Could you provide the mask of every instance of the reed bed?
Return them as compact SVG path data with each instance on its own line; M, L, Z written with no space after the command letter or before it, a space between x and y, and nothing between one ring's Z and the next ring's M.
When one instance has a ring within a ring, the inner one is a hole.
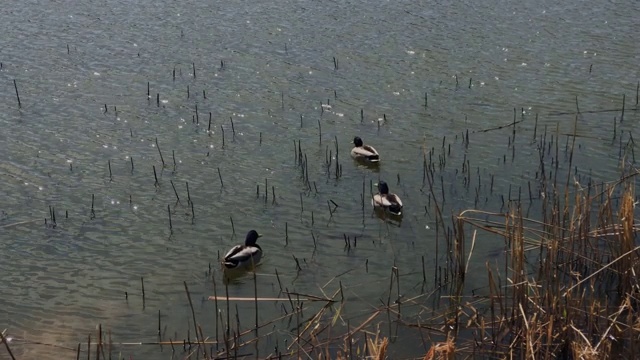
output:
M215 302L219 315L197 320L186 281L184 285L190 307L193 327L184 339L166 339L162 337L160 312L158 315L158 342L113 342L101 326L84 344L72 347L79 357L105 359L126 346L147 345L170 347L175 358L188 359L258 358L263 359L398 359L397 348L409 344L416 345L409 352L422 352L421 359L488 358L581 359L636 358L640 349L640 320L637 312L640 287L636 275L640 270L640 246L635 238L640 225L635 221L635 179L639 172L628 168L617 181L597 186L583 186L576 182L559 191L553 186L554 179L540 179L546 195L541 197L541 214L536 217L524 217L521 202L511 200L504 212L490 212L474 209L463 210L451 218L452 236L447 238L448 258L446 262L447 277L431 289L426 288L426 273L421 287L402 284L403 272L396 265L390 270L389 285L369 309L351 308L342 283L329 282L316 294L303 294L283 289L276 269L280 292L274 297L255 296L247 298L229 297L228 288L218 289L213 272L214 293L208 300ZM503 241L504 249L500 258L493 261L479 257L473 251L476 241L496 237ZM471 290L464 285L469 263L485 261L486 283L483 288ZM259 322L258 310L262 303L281 303L282 314L266 322ZM254 303L255 323L242 325L237 314L237 303ZM2 332L2 343L12 358L11 346L30 344ZM201 323L216 320L216 334L203 333ZM274 336L279 338L271 351L259 350L259 343L273 343Z

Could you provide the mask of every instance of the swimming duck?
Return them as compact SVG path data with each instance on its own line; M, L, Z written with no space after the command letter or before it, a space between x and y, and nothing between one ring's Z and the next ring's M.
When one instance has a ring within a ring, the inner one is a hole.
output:
M398 216L402 215L402 210L403 206L402 202L400 198L397 194L389 193L388 185L383 181L378 182L378 189L379 193L374 195L372 199L372 205L376 208L381 208L387 210L392 214Z
M249 268L253 265L257 265L262 257L262 250L260 246L256 244L257 239L262 236L254 230L250 230L246 236L245 243L244 245L237 245L230 249L224 257L223 265L228 269Z
M379 153L377 152L375 148L369 145L364 145L362 139L356 136L353 141L353 143L355 146L351 151L351 155L354 159L359 160L368 161L366 162L376 163L380 161Z

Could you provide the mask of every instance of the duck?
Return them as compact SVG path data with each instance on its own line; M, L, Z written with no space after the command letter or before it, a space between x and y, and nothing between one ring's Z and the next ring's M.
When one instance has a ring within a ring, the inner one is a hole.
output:
M403 204L400 198L397 194L389 193L388 185L383 181L381 181L377 184L379 193L374 195L372 199L372 205L376 208L380 208L386 210L393 215L399 216L403 214L402 213Z
M260 262L263 252L261 247L256 243L258 238L263 236L254 230L251 230L247 233L244 245L238 244L229 250L224 257L223 264L225 268L230 269L250 268Z
M373 163L377 163L381 160L379 154L375 148L369 145L364 145L363 141L360 137L356 136L353 141L354 147L351 151L351 155L354 159L368 162Z

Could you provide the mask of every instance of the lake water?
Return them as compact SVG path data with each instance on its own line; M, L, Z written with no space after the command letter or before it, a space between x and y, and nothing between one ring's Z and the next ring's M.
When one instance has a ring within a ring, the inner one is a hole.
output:
M393 265L399 268L401 293L421 293L423 257L427 276L426 292L434 289L434 274L447 261L442 233L436 242L434 202L423 182L423 149L434 149L433 161L446 154L446 167L436 167L435 186L438 202L445 193L444 216L476 206L476 190L480 181L478 209L501 212L503 195L527 194L530 182L536 199L537 143L546 126L549 138L559 133L562 165L567 134L573 133L577 97L579 115L574 163L580 183L614 180L618 174L620 149L638 129L636 88L640 75L638 1L449 2L405 1L294 1L250 2L96 0L43 2L7 1L0 10L0 157L0 330L7 328L13 351L21 358L59 359L75 357L76 344L96 335L96 325L110 331L114 343L156 342L160 310L164 340L194 338L191 311L183 283L188 283L196 317L205 335L215 339L216 306L205 298L214 294L212 275L216 278L218 295L225 293L217 258L254 228L260 232L265 256L257 275L257 294L262 297L279 296L277 269L283 288L305 294L332 295L341 287L354 325L389 295L389 279ZM405 200L402 224L389 224L372 214L369 202L370 183L383 179ZM502 250L502 241L486 235L479 235L466 281L468 290L486 285L485 263ZM349 159L350 141L357 135L376 147L383 157L379 170L360 166ZM256 350L262 358L295 339L291 324L274 323ZM136 359L171 357L170 347L121 345L113 353ZM424 355L424 346L412 336L389 347L395 358ZM228 283L229 297L254 297L254 283L251 274ZM238 308L243 330L255 326L253 302L232 302L230 310L232 320ZM264 323L283 314L280 303L260 302L259 321ZM309 185L303 180L296 158L298 140L307 164ZM462 171L465 160L471 175L468 189ZM335 177L336 138L341 176ZM515 107L517 127L490 130L513 122ZM319 306L309 304L308 318ZM227 315L226 304L220 303L222 317ZM329 150L332 157L330 168L325 165ZM365 208L362 212L363 182L365 186ZM12 80L16 79L20 110ZM339 206L330 215L331 200ZM146 290L142 304L141 277ZM345 250L345 235L353 245ZM621 121L624 94L626 111ZM295 256L303 270L296 270ZM68 349L32 343L54 344Z

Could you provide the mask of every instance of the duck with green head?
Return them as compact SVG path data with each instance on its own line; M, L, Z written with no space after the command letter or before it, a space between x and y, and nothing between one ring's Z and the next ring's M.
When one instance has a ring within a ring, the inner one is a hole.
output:
M244 245L239 244L230 249L224 257L223 266L228 269L251 268L259 263L262 257L263 252L260 246L256 243L258 238L262 236L254 230L250 230L246 236Z
M372 199L372 205L376 208L380 208L385 210L394 215L398 216L402 215L403 204L400 198L397 194L391 193L390 194L388 186L385 181L381 181L377 184L379 193L374 195Z

